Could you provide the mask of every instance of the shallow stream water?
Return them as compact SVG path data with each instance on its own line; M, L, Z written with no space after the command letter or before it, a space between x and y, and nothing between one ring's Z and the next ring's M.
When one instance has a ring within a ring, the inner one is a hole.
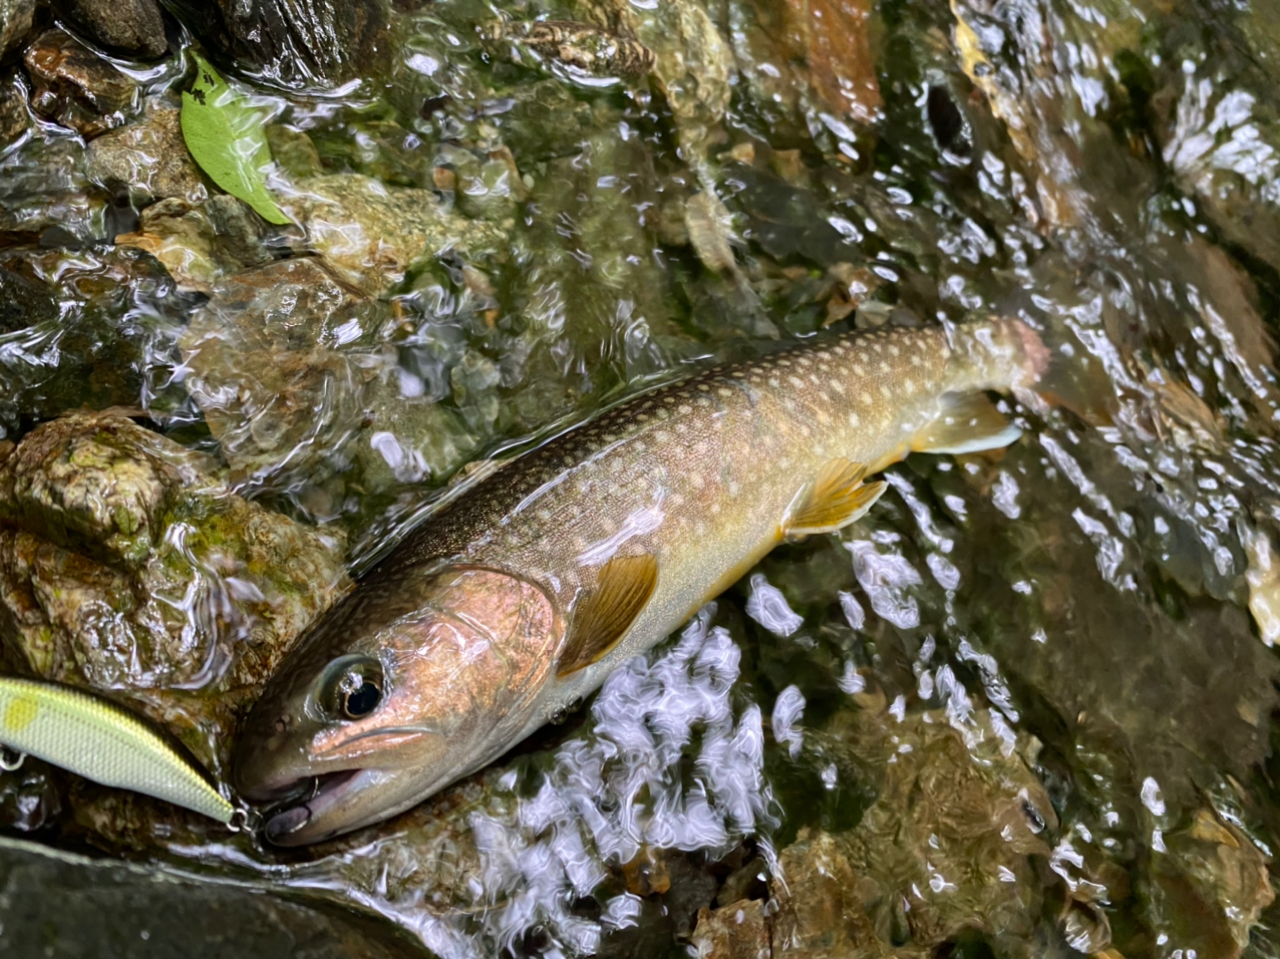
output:
M386 825L288 855L33 764L0 779L2 835L188 880L235 923L234 891L264 890L291 908L354 910L386 934L349 934L373 955L657 955L1234 957L1280 955L1270 860L1280 840L1276 639L1280 639L1280 396L1274 338L1280 303L1280 11L1277 3L884 0L594 0L500 4L445 0L397 5L369 67L329 84L302 60L284 73L224 59L216 63L261 110L274 159L266 183L295 224L273 228L188 165L173 113L201 38L170 20L167 56L143 63L85 47L125 91L100 129L32 108L39 85L19 49L0 62L22 105L0 158L0 470L37 426L70 411L121 408L151 438L75 468L111 471L148 449L158 493L145 539L47 518L75 508L75 471L53 475L47 498L0 484L0 649L9 668L96 685L165 720L223 777L234 728L283 646L337 593L344 565L358 576L476 464L505 457L651 383L836 331L1017 316L1041 333L1056 355L1034 408L1000 401L1025 435L1004 452L913 457L885 473L891 489L865 518L839 533L782 546L670 640L612 674L599 694L483 772ZM541 19L588 24L552 47L527 43L513 25ZM605 35L649 48L650 70L623 58L581 66ZM239 534L246 499L273 539L295 537L265 559ZM0 902L0 941L9 955L38 925ZM54 924L48 955L72 955ZM140 909L113 921L148 931Z

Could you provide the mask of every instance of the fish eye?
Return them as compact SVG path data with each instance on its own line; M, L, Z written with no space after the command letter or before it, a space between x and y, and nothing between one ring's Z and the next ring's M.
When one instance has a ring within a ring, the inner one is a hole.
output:
M331 718L359 719L368 716L376 709L382 699L383 677L381 664L375 659L365 656L346 656L332 662L326 670L321 685L320 705Z

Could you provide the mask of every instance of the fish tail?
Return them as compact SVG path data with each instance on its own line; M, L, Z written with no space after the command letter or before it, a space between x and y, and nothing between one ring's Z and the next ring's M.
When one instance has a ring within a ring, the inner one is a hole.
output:
M951 389L1014 391L1029 391L1044 376L1050 365L1052 354L1037 332L1021 320L1013 318L998 318L987 321L955 327L951 336Z

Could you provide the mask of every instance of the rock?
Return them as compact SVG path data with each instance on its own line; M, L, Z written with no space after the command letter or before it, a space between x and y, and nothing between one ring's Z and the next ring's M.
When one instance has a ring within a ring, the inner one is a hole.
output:
M758 901L742 900L715 910L704 908L699 911L692 941L699 959L770 959L772 952L769 929L764 914L764 904Z
M32 26L35 8L35 0L0 0L0 60L19 43Z
M1275 898L1268 872L1269 859L1240 828L1218 817L1212 809L1202 807L1195 812L1190 825L1165 836L1166 855L1155 854L1151 868L1152 883L1146 903L1150 925L1167 933L1173 941L1207 959L1238 959L1250 942L1250 930Z
M41 34L26 51L24 60L33 84L32 107L39 114L79 133L87 140L125 123L125 114L136 98L137 85L133 80L63 31L55 29Z
M0 264L0 335L58 318L59 309L52 289L45 284L29 278Z
M530 51L535 62L551 64L563 68L569 77L639 77L649 72L654 64L654 53L638 41L592 24L558 20L543 20L528 22L509 22L500 20L487 25L483 36L490 44L499 45L499 41L506 41L515 62L524 62L520 50Z
M144 59L154 59L163 55L168 48L164 22L158 0L55 0L54 7L58 12L100 46L119 54Z
M162 263L181 289L209 293L219 278L269 261L272 255L263 247L261 222L242 201L225 194L216 194L199 206L177 196L162 200L142 210L138 232L116 236L116 244L144 250Z
M871 5L867 0L787 0L781 3L743 3L740 13L751 27L734 32L735 49L743 77L757 101L811 109L817 115L825 114L838 123L869 124L878 118L882 104L869 38ZM761 69L762 64L773 64L773 71Z
M191 204L202 203L209 196L201 172L187 149L180 125L180 110L157 98L150 98L144 105L144 117L95 139L86 150L86 173L92 180L113 191L125 190L141 205L160 199L179 197Z
M71 415L37 427L0 466L0 624L7 658L28 674L103 690L128 690L128 703L174 731L205 765L224 769L234 723L301 630L335 598L346 580L340 538L310 530L237 497L207 471L212 462L114 413Z
M857 788L872 789L875 797L854 829L837 833L804 825L795 843L779 853L780 868L770 887L779 907L772 928L775 954L801 957L923 955L967 929L985 932L998 955L1015 954L1011 945L1033 938L1042 906L1042 892L1033 858L1050 854L1045 838L1057 828L1057 818L1045 789L1017 752L996 736L987 711L979 709L954 727L943 711L911 714L886 726L883 705L863 709L847 707L820 730L805 730L802 761L835 770L839 788L850 789L853 769L859 770Z
M30 128L31 120L27 105L27 97L25 89L16 77L0 80L0 152L18 140Z
M174 302L172 281L158 263L134 250L106 245L68 255L58 249L33 247L9 252L2 261L9 270L35 282L38 291L19 291L17 302L36 309L29 324L5 339L3 371L0 375L0 436L24 423L30 425L77 408L101 409L118 405L136 406L145 391L162 410L165 403L181 399L180 389L162 382L145 383L157 336L168 339L184 318ZM79 147L78 138L62 135L56 140ZM54 297L55 309L41 302L45 296ZM145 324L133 318L147 316Z
M175 877L152 867L93 859L7 838L0 840L0 921L8 959L110 955L119 959L155 959L199 953L206 956L263 959L291 956L313 959L403 959L420 954L382 928L343 909L309 906L263 894L261 890Z
M52 246L66 245L68 235L76 240L87 240L95 236L107 199L94 189L83 170L84 146L73 137L31 137L16 152L21 154L24 162L7 164L4 176L4 189L0 191L0 232L56 235L60 238L46 244ZM24 94L22 112L26 113Z
M315 257L281 261L217 281L209 304L196 315L180 341L191 395L204 413L236 477L297 491L317 516L332 517L345 510L346 483L366 494L450 474L478 441L433 399L403 390L395 350L384 343L390 311L343 286ZM483 383L473 378L466 382L475 392Z
M1242 524L1240 531L1248 560L1246 579L1249 589L1248 605L1261 639L1267 646L1273 646L1280 638L1280 562L1273 551L1271 539L1265 530L1248 528Z
M262 81L293 91L300 87L328 89L356 79L367 79L386 61L390 45L390 13L385 0L310 0L301 4L288 0L174 0L170 8L188 24L215 60Z
M374 296L385 292L402 280L408 270L450 250L465 259L493 253L505 247L506 231L499 225L465 219L445 209L432 191L406 188L390 188L360 174L334 174L299 182L297 196L282 200L281 206L306 227L308 245L317 252L337 277Z
M652 73L671 107L683 146L699 155L710 128L722 121L729 104L733 69L733 53L703 5L692 0L675 0L642 8L622 0L588 0L587 9L622 32L634 37L650 51L653 60Z

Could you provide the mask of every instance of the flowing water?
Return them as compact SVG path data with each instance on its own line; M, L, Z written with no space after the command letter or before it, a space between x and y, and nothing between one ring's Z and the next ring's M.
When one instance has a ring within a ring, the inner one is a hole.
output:
M211 889L260 888L301 904L351 907L402 933L407 954L618 955L763 955L1220 957L1280 955L1270 866L1279 842L1276 639L1280 638L1280 387L1273 362L1280 303L1280 9L1275 2L892 0L591 0L500 5L450 0L396 9L385 61L343 87L290 92L251 69L233 83L269 116L270 189L299 225L272 229L190 170L141 190L111 173L113 152L50 120L29 118L0 159L0 444L68 410L120 407L191 453L198 476L298 525L319 525L356 574L392 545L448 484L652 382L838 330L1020 316L1056 353L1035 409L1000 401L1025 435L1006 451L957 457L915 455L885 473L891 489L864 519L839 533L781 546L676 636L612 674L599 694L483 772L386 825L288 855L30 766L0 780L4 832L139 862ZM223 774L233 727L273 659L245 660L264 636L289 639L323 601L313 598L290 628L258 612L269 579L201 509L177 510L168 495L169 543L186 565L160 584L125 547L7 509L0 522L117 571L140 598L125 610L105 584L30 541L0 540L7 662L67 678L29 648L79 649L75 678L134 696ZM181 55L149 67L111 60L129 86L121 117L139 123L190 81ZM623 58L582 68L606 28L654 51L650 72ZM528 43L514 24L544 18L594 24L549 47ZM76 577L80 613L62 615L59 577ZM326 586L340 574L319 560L307 579Z

